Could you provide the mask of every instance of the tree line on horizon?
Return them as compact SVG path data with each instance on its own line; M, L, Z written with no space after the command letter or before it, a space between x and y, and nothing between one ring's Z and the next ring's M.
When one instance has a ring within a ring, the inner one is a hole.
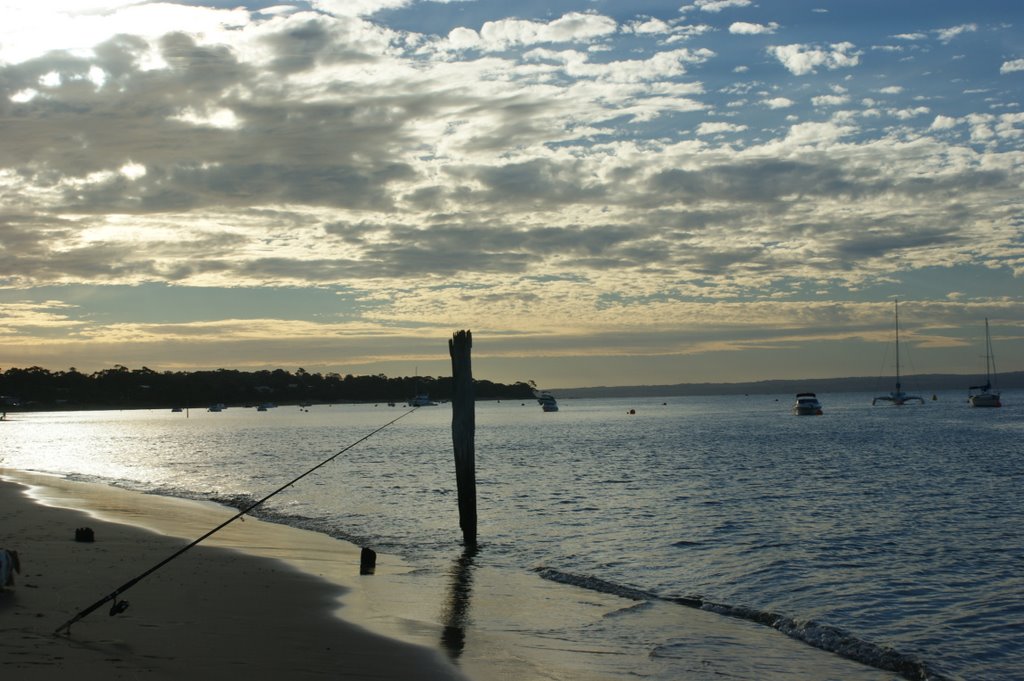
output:
M449 400L452 396L452 377L415 376L390 378L384 375L342 375L338 373L310 373L301 368L293 373L282 369L249 371L223 369L195 371L155 371L146 367L131 369L121 365L89 374L82 373L73 367L66 371L51 371L40 367L10 368L0 373L0 401L5 409L138 408L203 407L213 404L237 405L366 402L404 402L418 394L425 393L435 400ZM476 379L473 383L477 399L534 399L534 386L531 381L505 384Z

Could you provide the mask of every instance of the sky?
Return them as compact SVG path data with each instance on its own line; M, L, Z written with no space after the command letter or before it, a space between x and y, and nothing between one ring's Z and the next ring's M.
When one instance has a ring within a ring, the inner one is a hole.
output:
M91 372L120 365L161 371L262 368L398 376L450 374L447 340L459 329L473 331L473 375L498 382L531 381L548 388L888 375L893 372L894 300L898 299L903 373L984 373L984 323L989 318L998 370L1024 370L1024 2L945 0L591 0L310 0L301 2L73 0L0 0L0 366Z

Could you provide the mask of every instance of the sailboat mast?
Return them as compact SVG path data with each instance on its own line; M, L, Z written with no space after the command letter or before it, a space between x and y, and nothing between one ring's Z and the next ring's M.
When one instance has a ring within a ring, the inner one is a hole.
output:
M899 330L898 307L898 298L894 299L896 328L896 391L901 392L900 375L900 366L899 343Z
M986 339L986 385L991 386L991 375L995 372L994 359L990 337L988 317L985 319Z

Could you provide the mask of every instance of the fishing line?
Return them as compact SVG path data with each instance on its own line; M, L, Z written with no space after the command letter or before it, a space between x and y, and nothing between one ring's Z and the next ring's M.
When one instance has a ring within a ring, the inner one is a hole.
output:
M242 510L232 517L201 536L163 560L119 587L109 594L83 610L53 631L55 636L63 632L70 634L70 627L109 601L113 601L109 614L112 616L124 612L128 606L128 601L118 600L118 596L126 591L143 579L236 520L242 517L268 500L351 449L392 425L417 409L413 408L357 440Z

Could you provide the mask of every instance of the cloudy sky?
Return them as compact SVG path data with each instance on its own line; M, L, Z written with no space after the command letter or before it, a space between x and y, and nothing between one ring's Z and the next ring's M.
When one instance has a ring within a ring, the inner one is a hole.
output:
M1002 0L545 0L312 0L274 4L248 1L0 0L0 367L181 369L266 367L329 372L440 375L450 372L446 341L458 329L472 329L476 377L554 387L891 374L894 299L899 297L905 372L983 372L984 318L990 318L1000 370L1024 369L1024 4Z

